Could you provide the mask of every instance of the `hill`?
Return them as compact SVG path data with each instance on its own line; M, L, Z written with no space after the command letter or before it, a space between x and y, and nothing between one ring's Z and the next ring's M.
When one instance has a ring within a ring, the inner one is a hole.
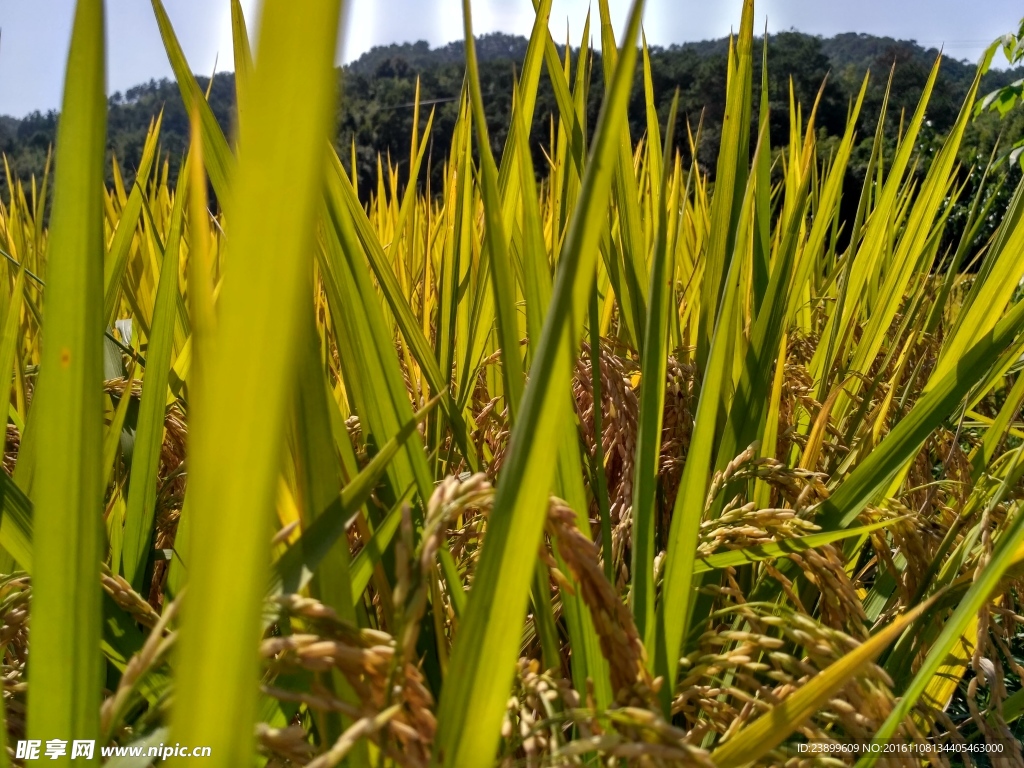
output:
M424 42L376 47L338 72L342 94L336 142L347 161L354 143L361 188L375 186L378 154L389 155L401 170L407 167L417 80L425 107L421 116L421 130L430 108L436 111L430 142L435 183L454 128L463 80L464 45L460 40L434 49ZM772 143L778 145L787 139L789 84L807 111L824 82L818 114L818 128L829 137L843 132L848 109L867 70L872 74L859 132L865 142L874 134L891 67L893 72L888 131L898 130L900 112L915 107L939 51L908 41L851 33L824 38L791 31L771 36L768 47ZM702 125L697 160L712 173L723 112L728 40L722 39L650 49L656 106L665 121L674 89L679 88L682 114L693 128ZM172 176L187 145L188 120L175 83L160 79L110 96L108 150L122 161L129 181L150 121L163 109L163 150ZM527 39L498 33L479 37L477 47L492 139L497 152L504 143L515 73L526 53ZM25 179L43 172L49 147L55 139L58 114L37 112L21 118L0 116L0 151L6 156L12 177ZM930 104L925 142L937 142L953 123L974 76L974 65L944 56ZM988 116L971 125L962 159L969 164L988 156L1001 132L1024 136L1023 109L1003 124ZM230 132L234 111L233 74L197 79L204 89L210 86L210 103L220 123ZM551 118L558 113L548 79L543 78L533 129L537 167L546 167L542 147L547 142ZM642 136L646 122L642 80L638 71L630 112L633 137ZM602 91L600 54L593 54L589 124L595 121ZM982 92L995 89L1024 76L1020 70L995 70L984 76ZM866 153L860 150L851 170L855 175L866 163ZM685 131L678 131L681 150L689 154ZM760 80L761 57L755 57L755 82ZM7 179L1 179L0 195L7 196ZM570 54L575 69L579 50Z

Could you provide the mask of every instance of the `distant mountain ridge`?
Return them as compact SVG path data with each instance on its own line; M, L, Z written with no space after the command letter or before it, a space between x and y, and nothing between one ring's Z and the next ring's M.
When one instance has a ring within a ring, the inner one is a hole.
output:
M797 34L818 39L825 54L835 69L851 69L861 72L877 68L878 60L893 52L897 58L911 58L931 64L940 53L938 48L921 46L916 40L905 40L865 33L848 32L829 37L806 35L795 30L779 34ZM380 64L391 59L404 59L414 70L443 64L464 64L464 42L459 40L434 48L423 40L412 43L398 43L374 47L346 66L350 71L371 75ZM525 57L528 45L527 37L497 32L479 36L476 40L477 57L482 61L506 60L521 62ZM701 56L723 55L728 51L729 38L689 42L667 46L652 46L651 51L692 51ZM943 68L953 80L972 82L977 63L943 54ZM999 87L1024 77L1024 68L993 70L987 77ZM559 46L560 53L564 53L564 46Z
M431 141L435 183L456 122L464 71L464 45L461 40L435 48L421 42L375 47L342 69L339 76L342 90L336 143L345 162L350 162L354 142L361 188L370 189L375 183L378 154L389 155L400 169L406 166L417 79L422 99L436 109ZM889 104L893 115L915 106L938 51L912 42L852 32L825 38L790 31L769 37L769 69L773 143L777 144L787 136L789 83L792 78L797 99L808 108L827 77L818 114L818 127L832 137L843 131L848 107L868 69L873 78L861 120L861 138L872 136L891 66L897 64ZM673 91L680 89L682 115L694 127L702 121L702 141L698 159L712 172L725 96L725 66L728 38L651 48L652 73L659 115L665 120ZM175 82L155 79L109 98L108 151L119 158L129 184L151 120L163 109L162 148L173 176L188 143L189 123ZM499 152L509 125L514 77L526 54L527 40L522 36L494 33L477 37L476 44L492 142ZM0 117L0 151L7 157L12 177L25 179L43 174L47 151L56 137L57 113L33 113L21 118ZM928 112L934 134L939 136L953 123L975 74L975 65L945 56ZM536 167L547 167L540 142L547 142L550 118L558 113L546 75L541 83L533 129ZM214 77L209 103L229 136L234 122L234 76L227 72ZM983 120L964 142L971 154L990 152L1000 131L1024 132L1024 119L1019 116L1001 125ZM630 111L633 140L642 137L646 126L641 74L638 70ZM983 80L982 94L1024 77L1024 69L991 71ZM593 126L601 96L601 67L595 64L589 103ZM7 198L7 179L0 173L0 196ZM688 153L684 131L677 131L682 152ZM760 55L755 56L755 82L760 82ZM197 77L204 90L210 79ZM423 128L429 108L421 116Z

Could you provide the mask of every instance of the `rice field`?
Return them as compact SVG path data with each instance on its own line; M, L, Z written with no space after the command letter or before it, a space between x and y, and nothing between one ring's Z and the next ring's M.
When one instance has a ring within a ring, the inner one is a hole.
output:
M232 0L238 128L224 135L191 72L160 0L150 0L192 124L192 143L176 179L160 149L161 116L156 115L139 166L105 180L104 2L78 0L53 174L8 182L13 195L0 205L0 370L7 370L8 418L0 484L0 768L20 764L19 741L95 740L94 764L146 766L152 758L102 758L99 746L209 746L202 764L222 766L473 766L1021 765L1024 550L1024 302L1024 186L1003 211L965 178L957 153L976 104L983 65L956 124L934 155L917 151L937 67L914 114L880 114L864 188L845 183L865 95L850 104L847 131L827 153L819 147L814 104L790 103L788 136L770 136L765 82L753 79L755 3L747 0L730 50L726 118L714 171L684 162L675 138L701 143L701 126L648 109L645 135L631 137L626 113L636 74L653 93L639 0L616 31L604 0L581 30L603 55L563 59L547 28L552 0L536 0L537 20L517 80L507 144L492 153L474 50L470 0L463 0L468 62L453 144L428 156L432 114L418 105L407 170L381 160L376 189L359 189L330 140L337 93L335 60L341 1L267 0L251 40L238 0ZM540 78L549 78L559 106L547 136L530 135ZM588 92L598 76L605 83L599 120L587 125ZM945 237L953 205L970 211L962 239ZM417 184L429 162L444 162L443 189ZM975 235L995 219L995 235L983 242ZM538 142L548 165L533 165Z

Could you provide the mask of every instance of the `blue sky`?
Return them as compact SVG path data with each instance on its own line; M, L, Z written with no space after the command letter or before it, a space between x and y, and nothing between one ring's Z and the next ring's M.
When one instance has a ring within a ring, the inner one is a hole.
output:
M1015 28L1024 8L1019 0L845 0L760 0L757 7L760 27L766 17L770 31L794 28L823 36L851 30L914 40L933 47L943 46L954 57L975 60L990 40ZM0 114L19 115L59 107L74 0L0 0ZM361 0L347 3L351 8L339 47L339 61L352 59L374 45L425 39L436 45L462 37L461 0ZM111 93L153 78L170 75L149 0L107 0L109 53L108 84ZM666 44L724 36L738 23L742 0L648 0L644 24L651 44ZM219 69L231 68L229 0L163 0L192 66L198 72L212 72L219 53ZM473 0L474 26L477 33L497 30L527 34L533 22L532 0ZM557 40L564 39L567 22L574 38L579 36L590 2L586 0L554 0L551 25ZM608 0L620 27L628 8L628 0ZM243 0L252 29L256 27L259 0Z

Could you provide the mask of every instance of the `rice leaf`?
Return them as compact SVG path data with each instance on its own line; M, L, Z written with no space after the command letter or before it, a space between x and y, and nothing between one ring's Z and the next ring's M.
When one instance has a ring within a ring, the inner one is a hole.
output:
M236 165L235 158L214 115L189 66L165 9L162 0L151 0L169 62L174 73L187 113L199 115L204 152L204 161L210 181L220 202L230 200L231 180Z
M111 242L105 264L103 316L108 325L114 322L119 298L122 290L122 281L128 262L144 202L145 188L150 176L156 153L162 118L162 112L151 127L146 139L135 183L117 222L117 228Z
M206 370L200 383L205 390L193 415L190 490L193 496L190 583L204 586L191 592L183 608L175 702L172 714L172 738L179 742L209 745L220 761L240 765L251 761L257 690L257 659L253 643L259 635L263 573L269 558L270 523L291 395L304 300L309 288L316 215L323 170L323 150L333 113L335 53L340 14L340 1L299 4L270 0L263 7L258 61L249 86L248 121L240 125L240 141L247 153L237 169L231 202L231 253ZM201 141L216 189L215 173L225 173L204 121ZM272 229L264 227L265 201L280 196L288 200ZM233 558L218 555L230 547ZM220 694L231 690L228 702Z
M974 579L966 595L962 598L951 616L943 625L938 637L929 650L908 687L897 701L896 706L876 733L873 744L883 744L890 739L926 690L971 622L975 621L977 614L997 586L1007 569L1014 563L1018 549L1024 544L1024 515L1017 514L996 543L990 560ZM865 768L874 764L878 758L876 753L867 753L857 763L858 768ZM1020 461L1019 453L1016 462Z
M153 312L153 321L147 354L147 362L137 426L125 520L123 559L123 574L137 591L142 591L142 583L151 552L156 513L157 481L164 430L169 376L179 293L179 259L184 223L188 173L181 173L179 178L166 246L163 256Z
M565 389L569 381L569 360L583 317L573 318L574 307L583 307L591 290L600 233L591 225L596 213L606 205L611 185L612 162L618 141L618 125L626 109L636 58L635 46L643 3L639 0L632 5L621 54L596 131L594 146L571 226L560 259L554 293L503 472L474 585L452 653L447 681L441 696L433 763L489 766L497 749L500 726L518 650L518 628L523 618L554 471L554 465L538 447L554 443L568 415Z
M839 486L829 499L823 502L819 523L825 530L836 530L849 526L866 506L888 487L891 480L916 453L928 434L953 412L977 382L977 377L995 361L1024 328L1024 303L1018 303L990 332L980 338L960 359L955 368L949 371L913 408Z
M648 291L647 314L644 321L644 341L641 364L642 375L652 386L643 387L641 393L633 492L632 584L630 594L634 620L645 643L653 646L655 622L655 597L654 574L656 503L666 389L661 383L665 381L668 363L671 302L675 295L675 243L669 240L669 218L667 209L657 217L658 225ZM678 91L673 99L665 142L665 155L672 150L679 98ZM669 180L667 169L658 181L661 187L660 197L669 200ZM645 45L645 71L650 69ZM660 168L660 149L656 165Z
M103 216L101 195L106 137L105 58L105 20L102 0L80 0L76 7L56 154L56 173L46 292L44 343L34 428L46 452L39 457L33 489L34 527L31 562L34 566L31 642L34 661L29 676L35 695L28 697L28 736L37 739L98 738L99 722L97 704L102 692L100 563L103 555L103 535L99 511L102 507L102 376ZM18 553L5 546L25 566Z

